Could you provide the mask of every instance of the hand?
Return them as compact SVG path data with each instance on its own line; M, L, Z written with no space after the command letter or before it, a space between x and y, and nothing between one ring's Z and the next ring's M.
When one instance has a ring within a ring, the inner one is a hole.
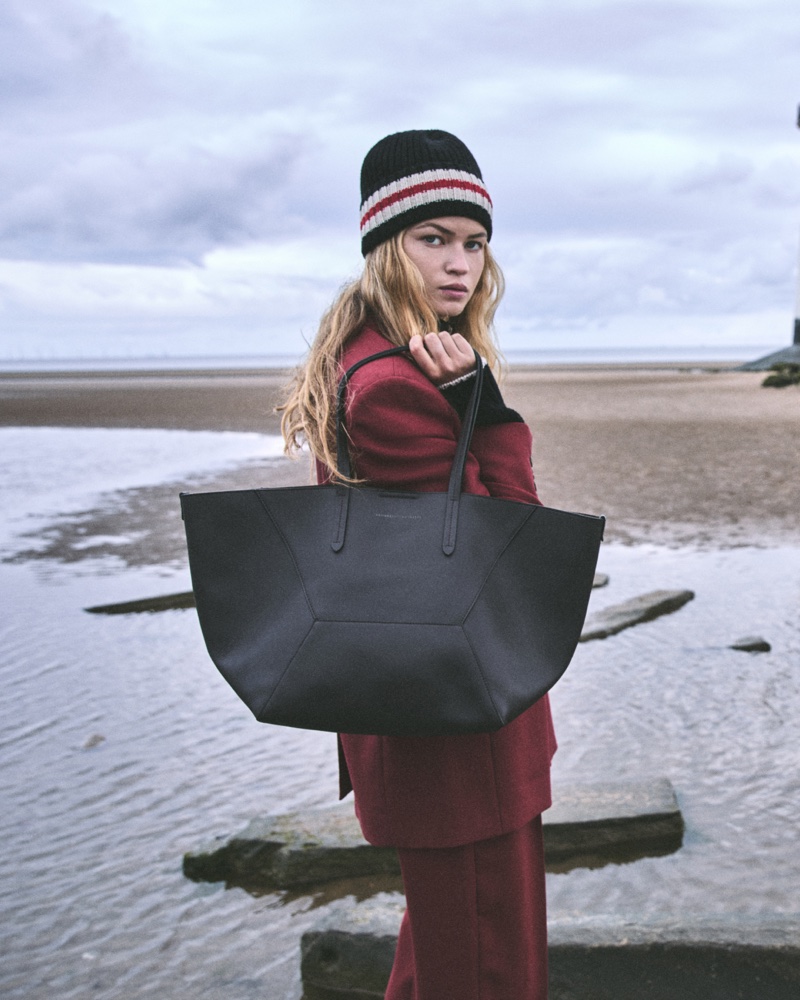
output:
M475 368L475 355L472 348L464 337L458 333L452 334L445 331L427 333L424 338L420 335L413 336L408 343L413 358L424 374L436 385L441 385L466 374Z

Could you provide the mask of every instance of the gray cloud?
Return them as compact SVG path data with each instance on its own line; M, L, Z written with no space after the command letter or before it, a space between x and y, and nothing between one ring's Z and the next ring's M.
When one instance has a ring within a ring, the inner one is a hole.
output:
M247 0L198 7L184 1L129 4L117 0L8 0L0 15L0 258L35 261L200 266L214 250L334 235L332 256L347 238L357 245L358 166L368 146L387 132L410 127L442 126L461 134L478 155L497 206L497 249L509 268L509 313L542 324L653 311L678 317L790 307L800 192L800 166L794 129L800 25L794 0L768 0L757 6L731 0L564 0L557 5L526 0L445 0L436 4L414 0L399 8L353 1L298 0L291 8ZM293 303L304 297L288 290L319 279L311 263L307 274L271 275Z
M0 44L3 54L0 82L7 112L0 173L4 192L0 200L0 254L9 258L118 262L175 263L198 260L217 246L275 237L284 231L288 216L282 199L294 165L310 146L305 136L287 124L271 125L258 116L218 116L182 103L174 75L165 68L150 68L117 21L69 0L25 3L14 1L0 20Z
M103 116L98 114L105 107L116 121L138 93L151 89L148 77L149 68L142 64L129 37L116 19L107 14L100 14L77 0L6 0L0 15L0 103L6 123L18 126L24 134L34 130L31 114L39 115L39 124L59 131L57 117L64 116L63 126L68 130L77 122L88 124Z
M32 142L29 161L39 164L0 205L0 244L6 256L50 260L161 263L196 261L217 246L273 237L285 231L286 219L281 197L296 161L305 153L305 139L291 134L261 136L255 125L248 143L236 143L221 124L218 134L209 138L169 136L167 128L136 130L121 141L103 143L102 135L87 142Z

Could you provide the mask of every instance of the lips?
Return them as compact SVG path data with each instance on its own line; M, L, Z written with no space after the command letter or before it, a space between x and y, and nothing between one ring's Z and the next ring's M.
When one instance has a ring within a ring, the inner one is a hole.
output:
M468 291L467 287L461 284L456 283L445 286L440 286L440 290L446 292L465 293Z

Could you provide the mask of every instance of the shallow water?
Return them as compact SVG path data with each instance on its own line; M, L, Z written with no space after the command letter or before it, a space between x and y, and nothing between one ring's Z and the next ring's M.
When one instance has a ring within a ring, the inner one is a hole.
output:
M606 546L600 565L612 577L609 587L595 595L596 607L654 589L689 587L697 596L679 612L604 640L581 645L570 669L551 695L561 747L555 759L554 780L634 779L665 776L674 784L687 826L683 850L674 855L621 867L551 876L549 886L552 915L616 912L634 916L665 914L679 919L687 914L800 912L800 613L800 550L743 548L720 551ZM771 653L745 653L725 648L741 636L760 634L772 644Z
M5 558L32 545L21 532L47 528L56 509L83 526L79 563L52 553L0 565L5 612L0 623L0 681L3 685L0 790L2 964L0 994L10 998L202 998L298 1000L300 933L320 915L307 897L284 905L277 894L253 898L242 890L190 883L181 874L181 853L212 837L237 830L255 814L331 804L335 800L336 766L333 736L258 725L228 689L206 657L193 611L110 617L85 614L88 605L188 589L188 574L176 559L132 558L125 517L103 521L106 549L94 550L92 530L101 522L83 514L114 503L93 495L99 484L129 488L184 477L186 486L214 466L271 456L274 443L254 435L214 435L153 431L139 459L126 430L88 441L92 431L71 430L26 438L26 446L3 452L9 486L0 496L7 525L0 537ZM548 877L551 918L613 913L626 916L800 912L800 549L741 548L722 551L605 546L600 566L612 583L592 596L597 608L655 588L690 587L698 596L678 613L581 648L552 696L560 745L555 768L556 794L559 782L669 777L676 787L687 824L686 846L673 856ZM732 640L757 631L774 645L769 654L746 654L725 648ZM66 493L53 494L53 468L58 461Z

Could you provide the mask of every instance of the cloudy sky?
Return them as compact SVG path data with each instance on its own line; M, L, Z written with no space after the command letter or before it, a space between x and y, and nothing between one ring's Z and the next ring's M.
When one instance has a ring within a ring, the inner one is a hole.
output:
M406 128L442 127L461 136L476 154L496 206L494 249L506 272L509 290L497 326L508 350L709 345L722 357L783 346L791 340L800 226L800 136L795 125L800 92L800 6L792 0L343 0L6 0L0 9L0 358L298 354L337 287L358 272L358 175L363 154L380 136Z

